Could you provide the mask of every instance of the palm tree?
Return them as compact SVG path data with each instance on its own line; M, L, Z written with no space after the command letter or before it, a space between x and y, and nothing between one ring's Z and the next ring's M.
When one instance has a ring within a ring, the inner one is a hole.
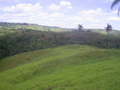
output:
M83 29L83 27L80 23L78 26L79 31L82 31Z
M109 36L110 38L109 32L112 31L112 27L109 23L108 25L107 23L106 32L108 32L108 50L109 48Z
M111 8L112 10L114 6L120 2L120 0L114 0L111 6ZM118 15L119 17L120 8L119 6L118 11Z

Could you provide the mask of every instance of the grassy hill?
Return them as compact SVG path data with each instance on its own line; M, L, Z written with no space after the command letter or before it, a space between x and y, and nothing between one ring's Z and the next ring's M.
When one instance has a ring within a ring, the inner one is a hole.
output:
M18 33L22 32L26 30L29 31L29 30L40 31L47 31L50 32L48 31L57 32L61 32L68 31L71 29L62 28L55 26L47 26L35 24L25 23L14 23L4 22L0 22L0 36L6 35L14 33Z
M5 35L9 33L17 32L21 30L27 30L25 29L40 31L53 31L57 32L68 31L68 29L64 28L62 28L54 26L47 26L35 24L23 23L14 23L4 22L0 22L0 36L3 35Z
M41 50L31 52L23 53L13 56L5 58L0 61L0 90L120 90L120 50L112 49L101 49L94 47L82 45L71 45L67 46L64 46L60 47Z

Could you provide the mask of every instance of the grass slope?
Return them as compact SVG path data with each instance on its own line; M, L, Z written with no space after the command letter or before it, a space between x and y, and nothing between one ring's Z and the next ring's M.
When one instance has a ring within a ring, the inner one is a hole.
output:
M76 45L69 45L71 46L66 46L55 48L48 49L44 50L39 50L37 51L24 53L10 57L4 59L0 61L0 90L120 90L120 62L120 50L110 49L112 50L101 49L93 47L88 46Z

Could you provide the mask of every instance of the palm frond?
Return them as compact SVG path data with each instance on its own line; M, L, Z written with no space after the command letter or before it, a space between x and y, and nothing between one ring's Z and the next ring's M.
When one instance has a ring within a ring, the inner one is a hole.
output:
M119 6L118 12L118 16L119 18L120 8Z
M120 3L120 0L114 0L111 6L111 10L116 4L118 4L119 1Z

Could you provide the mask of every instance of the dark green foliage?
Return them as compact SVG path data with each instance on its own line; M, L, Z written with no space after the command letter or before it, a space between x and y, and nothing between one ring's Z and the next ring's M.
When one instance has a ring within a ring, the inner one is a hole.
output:
M80 23L78 26L78 30L81 31L83 31L83 27Z
M108 25L107 23L106 32L112 31L112 27L109 23Z
M110 41L109 36L110 38L109 32L112 31L112 27L109 23L108 25L107 23L106 32L108 32L108 50L110 45L109 44Z
M44 31L38 31L27 29L25 30L21 30L18 32L13 33L9 34L7 34L3 36L0 37L0 59L4 57L9 56L20 53L30 51L41 49L54 47L62 45L65 45L67 40L69 39L63 37L66 36L59 33Z
M32 51L40 49L50 48L64 45L79 44L85 45L89 45L98 47L103 48L107 48L107 35L103 35L98 33L85 31L83 32L75 31L57 32L53 32L49 30L50 31L39 31L30 29L20 30L10 29L6 29L6 32L10 32L4 35L0 36L0 59L4 58L5 57L13 55L24 52ZM120 49L120 40L119 36L115 37L116 36L112 36L108 39L110 39L109 43L109 47L112 48L116 48ZM12 31L12 34L11 32Z

